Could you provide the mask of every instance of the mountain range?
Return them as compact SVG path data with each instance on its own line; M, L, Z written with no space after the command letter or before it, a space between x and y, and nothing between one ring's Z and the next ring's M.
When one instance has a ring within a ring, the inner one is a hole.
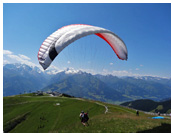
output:
M3 66L3 96L15 95L18 94L23 93L40 90L47 91L56 91L64 93L78 97L82 97L90 99L98 100L112 103L136 100L137 99L149 99L157 101L171 97L171 79L166 78L146 76L136 77L118 77L111 75L102 75L98 74L96 75L78 70L76 70L69 68L65 70L61 71L51 70L47 71L43 71L37 67L31 67L27 65L23 64L7 64Z
M3 67L3 96L15 95L17 94L29 92L38 90L45 86L48 82L48 80L45 75L41 72L39 68L35 67L36 68L33 68L27 65L23 64L8 64Z

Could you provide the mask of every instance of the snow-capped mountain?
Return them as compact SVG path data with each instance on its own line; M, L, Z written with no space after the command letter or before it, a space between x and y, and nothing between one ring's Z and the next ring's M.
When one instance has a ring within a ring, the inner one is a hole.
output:
M32 74L37 73L42 73L43 71L39 68L35 66L36 67L27 66L29 65L16 63L14 64L8 64L4 65L4 68L18 72L21 74L28 73Z
M3 95L5 96L17 94L25 92L33 91L38 90L45 86L47 84L48 80L47 76L37 67L31 67L27 65L23 64L7 64L3 66Z
M23 64L6 64L3 68L3 88L4 96L18 94L20 93L38 90L45 88L48 90L55 89L56 91L63 90L68 91L64 93L73 93L71 88L75 89L76 88L84 88L84 91L89 83L89 88L94 88L98 91L99 83L103 85L103 89L106 88L110 88L110 92L114 94L118 93L125 96L131 100L146 98L150 98L154 100L159 100L171 97L171 79L164 78L158 77L147 76L135 77L119 77L111 75L95 75L80 70L76 70L72 68L68 68L63 70L58 70L55 66L45 71L41 70L41 68L35 66L33 67ZM99 92L95 91L92 95ZM48 86L53 86L52 88L48 88ZM84 94L87 95L89 94Z
M121 77L122 79L129 78L133 78L139 80L144 80L148 82L154 82L164 84L170 86L171 86L171 78L164 77L154 76L134 76L132 77Z
M62 72L65 72L65 74L80 74L84 73L80 70L76 70L73 68L67 68L63 70L60 70L55 67L51 67L51 68L43 72L50 75L55 75Z

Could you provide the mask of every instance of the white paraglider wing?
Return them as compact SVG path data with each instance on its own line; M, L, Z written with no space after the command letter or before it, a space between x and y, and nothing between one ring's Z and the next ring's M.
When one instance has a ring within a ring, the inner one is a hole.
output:
M124 43L117 35L110 31L106 29L94 26L81 24L73 24L75 25L71 25L65 26L59 29L53 33L48 37L45 39L40 48L38 54L38 58L39 62L43 68L44 70L48 68L57 55L66 47L73 42L78 39L88 35L94 34L100 37L106 41L111 47L118 57L118 58L123 60L127 60L127 49L125 44Z

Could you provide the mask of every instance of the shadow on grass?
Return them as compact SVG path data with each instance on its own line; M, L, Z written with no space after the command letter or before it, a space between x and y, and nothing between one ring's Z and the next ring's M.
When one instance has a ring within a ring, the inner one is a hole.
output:
M26 120L27 116L31 113L27 112L29 113L26 113L22 115L17 118L15 118L15 119L8 122L9 123L4 124L4 133L7 133L14 129L16 126L25 120Z
M162 122L161 126L153 127L155 128L147 130L141 131L136 132L138 133L171 133L171 124L163 123Z

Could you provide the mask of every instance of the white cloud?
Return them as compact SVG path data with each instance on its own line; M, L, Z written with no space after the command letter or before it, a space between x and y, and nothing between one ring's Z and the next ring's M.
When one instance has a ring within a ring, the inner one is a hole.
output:
M4 66L6 64L15 63L19 63L28 65L32 67L36 67L34 66L40 67L29 60L32 60L28 57L24 55L20 54L17 55L13 54L14 53L8 50L3 50L3 60Z
M3 50L3 54L5 55L9 55L13 53L12 52L8 50Z
M136 74L129 71L123 70L121 71L114 71L113 70L112 75L119 76L141 76L138 74Z
M66 63L70 64L72 62L69 61Z
M59 68L53 65L51 65L50 64L49 69L52 69L59 70Z
M141 67L143 67L142 63L140 66Z
M3 65L9 64L11 63L7 60L3 60Z
M106 75L110 75L108 74L115 76L121 77L122 76L139 76L141 75L133 73L130 71L125 70L121 70L115 71L117 70L113 71L108 71L107 69L103 69L102 71L103 72L98 74Z
M110 65L113 65L113 63L110 63Z
M138 68L134 69L138 71L140 69Z
M26 55L19 54L19 57L26 60L31 60L29 57L25 56Z
M112 71L112 75L120 76L124 76L131 75L131 73L127 72L129 71L123 70L121 71Z
M20 62L24 60L23 59L16 55L8 54L10 55L7 55L9 58Z

